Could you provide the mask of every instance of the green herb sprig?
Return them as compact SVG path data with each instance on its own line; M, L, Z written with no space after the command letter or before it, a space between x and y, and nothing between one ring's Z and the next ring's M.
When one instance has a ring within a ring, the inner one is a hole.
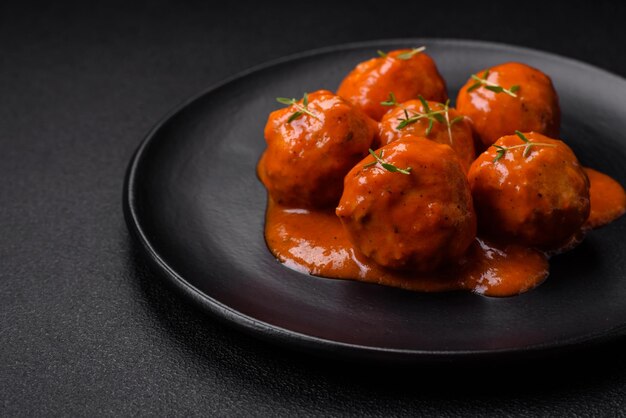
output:
M426 137L429 135L434 125L435 121L439 123L445 123L447 128L449 138L452 145L454 143L451 129L454 124L459 122L465 118L462 116L458 116L451 120L449 114L450 100L448 100L442 105L444 109L437 111L431 110L426 100L420 95L419 98L425 111L426 112L422 113L411 110L412 116L409 115L409 110L407 109L399 103L398 103L394 93L390 91L388 99L389 100L381 102L381 105L386 106L396 106L400 107L404 110L405 118L399 118L400 124L395 128L399 130L402 129L410 124L414 123L421 119L427 118L429 121L429 125L425 133Z
M454 142L452 134L452 129L451 129L454 124L459 122L463 120L465 118L462 116L458 116L451 120L450 121L449 111L449 107L450 101L449 99L445 101L444 107L444 111L448 134L450 140L450 144L453 146Z
M513 85L508 90L495 83L488 81L487 79L491 71L486 70L481 78L474 74L471 75L471 78L476 82L466 89L468 93L482 86L488 90L496 93L503 93L507 94L512 97L517 97L516 92L520 89L520 85Z
M299 104L297 99L293 98L277 97L276 101L282 104L296 107L297 111L292 114L287 121L287 123L291 123L292 121L297 119L304 114L306 114L314 118L319 120L319 117L317 116L308 109L309 100L308 99L308 94L305 92L302 99L302 105Z
M408 60L419 53L423 52L426 48L425 46L420 46L422 47L414 48L410 51L399 54L396 58L397 58L401 60Z
M380 103L384 106L397 106L403 109L405 117L397 119L401 122L395 128L399 130L422 119L429 119L429 126L425 135L429 135L434 123L435 122L445 123L445 118L441 115L445 110L435 111L431 110L425 99L420 94L419 98L425 111L424 113L411 110L412 115L409 114L409 110L396 101L397 100L393 92L390 92L388 100Z
M421 47L414 48L409 51L402 53L397 55L396 58L402 60L408 60L419 53L423 52L426 48L425 46L421 46ZM381 50L377 50L377 55L378 53L379 57L386 58L389 54Z
M410 124L414 123L421 119L427 119L429 123L428 127L425 132L426 137L430 134L434 125L434 122L445 123L445 117L443 116L444 110L435 111L430 108L427 101L420 94L418 97L422 105L423 113L417 112L412 116L410 118L406 109L404 109L405 118L403 119L400 118L400 123L397 127L398 130L402 129Z
M389 92L389 96L387 101L384 101L380 103L383 106L400 106L400 105L397 101L395 94L393 92Z
M386 170L393 173L397 172L402 174L409 175L412 169L410 166L404 169L399 168L383 159L383 149L380 152L378 156L370 147L369 152L374 158L376 160L364 165L364 168L366 168L379 164Z
M518 148L524 148L523 157L527 157L530 153L533 146L538 146L555 147L555 144L542 143L536 142L532 142L520 131L516 130L515 133L524 143L524 144L517 145L508 147L504 146L496 145L491 145L498 150L495 157L493 161L495 163L499 161L505 155L507 151Z

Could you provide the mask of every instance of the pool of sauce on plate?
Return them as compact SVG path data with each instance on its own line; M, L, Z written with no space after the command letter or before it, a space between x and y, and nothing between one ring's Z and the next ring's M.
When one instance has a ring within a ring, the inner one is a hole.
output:
M265 240L272 254L287 267L305 273L328 278L349 279L424 292L437 292L457 290L465 290L481 294L500 297L516 295L532 289L544 281L549 273L548 255L538 250L516 245L497 245L477 236L464 257L434 272L427 274L386 269L374 263L361 254L353 247L333 209L325 210L314 210L286 207L277 204L269 198L265 223ZM626 192L613 178L592 169L586 169L590 180L591 214L580 235L582 237L587 230L605 225L623 214L626 210Z
M618 218L626 212L626 195L621 185L609 176L593 169L589 168L584 168L590 181L590 214L585 226L591 229L595 229L605 225Z

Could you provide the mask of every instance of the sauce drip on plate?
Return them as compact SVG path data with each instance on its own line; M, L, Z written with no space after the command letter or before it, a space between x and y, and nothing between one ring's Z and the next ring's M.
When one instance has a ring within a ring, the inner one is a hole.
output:
M618 218L626 212L626 195L621 185L609 176L590 168L584 168L590 181L590 191L591 209L589 217L586 223L587 227L593 229L598 228L607 224Z
M534 288L545 280L549 273L548 255L540 251L517 245L498 245L481 238L476 238L464 256L454 262L434 272L426 274L383 268L362 255L352 246L342 225L332 209L313 210L281 206L270 199L268 203L265 226L265 236L267 244L274 256L287 267L305 273L328 278L349 279L425 292L436 292L456 290L466 290L481 294L500 297L516 295ZM586 169L590 179L591 213L585 229L600 227L614 220L626 211L626 194L621 186L610 177L591 169Z

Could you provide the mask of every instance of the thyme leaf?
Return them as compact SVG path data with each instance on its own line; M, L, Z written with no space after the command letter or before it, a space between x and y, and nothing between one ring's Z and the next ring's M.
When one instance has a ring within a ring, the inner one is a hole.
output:
M396 127L396 129L400 130L413 123L425 118L429 120L429 125L425 133L426 137L430 134L434 126L434 122L445 124L447 128L451 144L453 144L453 140L451 128L454 124L463 120L464 116L458 116L451 120L449 116L449 100L447 100L445 104L440 104L443 106L443 110L432 110L426 100L420 95L418 98L422 105L424 112L418 112L411 109L412 115L409 115L409 110L397 102L397 100L394 93L390 91L388 99L389 100L381 102L381 105L386 106L400 106L404 111L404 118L397 118L400 122Z
M380 103L383 106L397 106L399 105L396 98L394 93L393 92L389 92L389 97L387 101L384 101Z
M422 105L423 112L419 112L412 110L410 111L414 114L410 115L405 107L404 110L405 118L397 118L401 122L396 127L396 129L400 130L411 124L423 119L426 119L430 122L424 135L428 136L431 132L435 122L441 123L445 123L445 118L443 114L447 111L445 110L432 110L425 99L420 95L418 98Z
M532 147L538 146L551 147L553 148L557 146L554 144L535 142L530 141L523 133L516 129L515 134L524 142L523 144L511 146L509 147L497 145L491 145L498 150L494 159L493 158L493 163L498 162L509 150L520 148L524 148L522 155L525 158L529 156L531 151Z
M313 113L308 109L309 100L308 98L308 94L305 92L302 99L302 105L298 103L298 100L294 98L278 97L276 99L277 102L288 106L294 106L297 110L288 118L287 123L290 123L300 117L304 114L306 114L314 118L319 120L319 117Z
M482 86L486 89L491 91L497 94L500 93L504 93L512 97L517 97L516 91L519 91L520 87L519 85L514 85L507 89L495 83L488 81L490 71L486 70L481 78L473 73L470 77L476 82L467 88L467 92L471 92L477 89Z
M404 169L399 168L396 166L388 162L383 159L383 151L382 149L378 155L370 148L369 153L373 156L375 161L369 163L364 165L364 168L367 168L379 164L386 170L393 173L397 172L402 174L409 175L412 169L410 166Z
M463 120L465 118L462 116L458 116L451 120L450 119L449 112L449 108L450 100L448 99L443 106L444 106L445 121L447 128L449 138L450 142L450 145L453 145L454 143L452 132L452 129L451 129L454 124L459 122Z
M395 57L401 60L408 60L419 53L423 52L426 48L425 46L420 46L422 47L414 48L410 51L402 53Z

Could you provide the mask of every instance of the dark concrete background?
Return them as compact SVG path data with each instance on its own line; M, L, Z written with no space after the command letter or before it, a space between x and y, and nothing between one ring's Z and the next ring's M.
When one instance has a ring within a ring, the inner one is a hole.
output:
M575 58L626 77L625 31L626 6L611 2L523 3L376 2L302 1L262 3L234 1L217 7L207 2L145 1L137 2L0 3L0 399L0 415L291 415L443 415L447 416L504 415L620 415L625 408L626 378L625 341L536 363L420 368L405 370L381 368L365 364L340 365L258 342L198 311L146 268L127 232L120 206L125 165L147 131L168 111L191 95L245 68L284 55L318 47L361 40L408 37L445 37L491 40L536 48Z

